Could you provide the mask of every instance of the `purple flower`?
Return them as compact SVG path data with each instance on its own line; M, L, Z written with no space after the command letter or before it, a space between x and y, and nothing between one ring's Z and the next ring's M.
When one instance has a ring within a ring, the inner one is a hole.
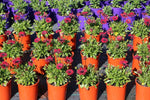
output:
M31 3L31 1L29 0L23 0L27 3Z

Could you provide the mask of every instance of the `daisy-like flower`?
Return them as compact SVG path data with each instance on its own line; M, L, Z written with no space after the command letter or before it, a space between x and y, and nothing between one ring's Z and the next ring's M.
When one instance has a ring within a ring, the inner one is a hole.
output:
M19 36L22 37L26 35L25 32L21 32L23 31L19 32Z
M117 36L117 40L120 41L124 38L121 36Z
M146 26L150 26L150 19L148 18L144 18L144 23Z
M62 45L65 41L66 40L62 37L58 37L58 40Z
M85 75L87 71L87 69L85 68L80 67L77 71L78 74L81 75Z
M4 60L1 64L1 66L4 70L5 69L10 66L9 65L6 61L5 61Z
M136 14L134 12L130 12L128 15L130 17L132 17Z
M53 61L53 57L52 56L48 56L46 59L47 62L49 62Z
M70 23L71 22L71 18L66 18L64 19L65 23Z
M113 21L117 21L118 20L118 16L113 16L112 19Z
M129 24L131 24L131 19L126 19L126 23Z
M6 32L5 30L5 35L11 35L11 31L7 30Z
M63 68L63 64L62 63L58 63L56 66L57 69L62 69Z
M61 53L61 49L54 49L54 53Z
M9 40L8 39L7 44L11 44L11 45L15 44L15 41L13 40Z
M101 24L106 24L107 22L107 20L106 19L102 19L100 20Z
M38 11L33 14L35 15L40 15L41 13L42 12Z
M46 31L42 31L42 35L46 35L48 32Z
M18 65L21 64L21 58L19 57L17 58L16 58L12 61L14 65Z
M67 57L66 56L65 61L67 64L72 64L73 60L72 57Z
M123 67L127 67L128 65L128 61L126 60L122 60L124 61L120 61L120 64L124 65L123 66Z
M28 61L28 65L31 66L33 66L33 62L32 61Z
M87 12L82 12L81 14L84 16L85 16L89 13Z
M86 42L87 41L85 37L82 37L78 40L81 42Z
M35 38L34 41L36 43L40 41L40 38Z
M124 18L128 17L127 16L127 12L126 14L125 12L120 15Z
M22 18L18 15L15 15L14 18L14 20L20 20Z
M47 19L46 17L46 22L48 23L52 22L52 20L49 16Z
M2 52L1 54L0 52L0 58L2 58L7 56L7 53Z
M103 43L107 43L108 41L108 39L106 38L102 38L101 41Z
M103 10L101 9L97 11L98 14L102 14L103 12Z
M75 72L71 69L67 69L69 70L66 70L67 75L69 75L69 76L73 74Z
M139 60L141 57L142 56L136 55L132 58L137 59Z

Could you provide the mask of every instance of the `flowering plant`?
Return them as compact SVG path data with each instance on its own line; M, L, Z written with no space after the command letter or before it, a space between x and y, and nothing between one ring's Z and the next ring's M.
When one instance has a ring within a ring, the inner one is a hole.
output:
M108 33L111 35L116 36L114 37L121 36L124 38L126 35L127 30L126 30L128 26L127 23L124 23L120 21L118 22L119 21L114 21L110 23L110 28Z
M58 37L57 39L53 39L53 45L54 45L53 49L54 55L55 53L57 57L64 57L71 56L72 55L71 50L72 52L71 46L68 45L68 43L69 41L64 39L63 37Z
M32 35L34 33L30 32L32 31L32 25L31 25L29 20L19 20L15 22L15 24L14 22L12 26L14 30L13 33L17 35L18 36Z
M45 66L44 69L45 70L48 83L53 85L56 86L60 86L64 85L68 82L71 77L71 75L75 72L71 69L68 69L67 66L61 63L55 64L56 63L52 63L50 64Z
M21 57L23 55L22 46L20 43L13 40L7 40L7 41L3 43L2 52L5 52L6 53L6 57L11 58Z
M9 35L12 33L10 32L9 31L10 34L7 34L9 32L6 32L7 28L6 30L6 20L3 20L1 16L0 19L0 24L1 22L0 27L0 35L1 35L5 34L5 35Z
M100 2L103 0L90 0L90 7L95 8L100 8Z
M60 28L63 34L66 35L72 35L70 36L74 37L74 34L78 32L79 32L79 25L77 20L73 18L68 17L66 18L60 22Z
M82 56L94 58L96 59L97 55L102 52L102 43L98 42L97 41L95 38L91 38L87 40L83 37L81 38L80 39L80 40L82 43L79 48L81 49L81 53L84 55Z
M56 0L47 0L50 6L50 8L57 8L57 5L58 1Z
M113 58L125 58L126 56L126 55L128 48L128 41L120 41L116 40L114 41L108 42L107 49L108 47L107 53Z
M141 3L146 3L147 0L129 0L129 4L130 2L133 6L134 4L134 8L141 8L142 7Z
M103 32L102 25L100 21L100 18L95 19L94 17L89 17L91 18L88 18L85 24L85 32L90 35L96 36L101 32Z
M144 66L142 66L140 70L136 71L134 71L137 75L138 73L137 82L141 85L142 85L146 87L150 87L150 65L146 67Z
M85 0L69 0L71 8L77 9L83 7L84 6L83 1Z
M121 2L126 1L124 0L112 0L111 3L112 3L112 7L119 8L121 7Z
M4 15L5 13L5 9L4 11L5 5L4 3L0 3L0 15Z
M26 11L28 4L24 1L26 0L10 0L12 3L13 4L9 6L12 7L13 7L15 11L18 11L15 13L20 14L24 14L28 11Z
M89 6L86 5L80 13L82 16L88 16L92 15L91 7L90 9Z
M103 9L104 14L109 15L107 16L112 16L113 14L111 6L104 6Z
M134 23L133 23L133 27L131 27L133 29L131 30L131 34L133 34L136 35L137 37L141 37L143 40L145 37L148 37L149 33L150 32L149 27L148 27L150 24L147 23L149 20L146 19L145 20L142 19L141 20L134 21ZM148 26L147 26L148 25Z
M51 49L52 50L51 44L51 40L47 39L48 40L41 41L40 38L36 38L33 43L32 54L35 58L40 59L41 58L45 58L51 55L52 53Z
M41 38L39 37L43 36L47 37L51 34L54 34L53 29L52 30L54 23L50 17L47 17L45 20L44 18L41 20L35 20L34 25L34 29L33 29L36 33L37 31L37 37Z
M131 68L129 67L123 67L120 69L121 68L114 66L116 67L112 66L108 66L105 70L106 75L105 76L104 82L108 85L121 87L127 83L130 82L130 76L132 75L131 72Z
M147 5L146 8L146 12L150 17L150 5Z
M22 64L18 67L20 68L15 69L16 74L15 75L16 80L15 78L15 80L17 83L18 84L26 86L29 86L34 84L38 81L37 80L36 72L32 71L36 68L35 67L31 62L27 62L29 63Z
M123 9L125 13L130 14L128 13L133 12L134 7L135 8L133 4L130 4L129 2L127 3L126 3L122 9Z
M77 84L80 85L81 88L83 88L83 87L87 89L91 86L95 86L97 89L96 85L99 81L99 77L98 70L95 69L94 66L89 64L87 68L86 68L81 64L77 66L79 66L79 68L77 70L76 81L77 79Z
M10 65L6 62L4 61L0 63L0 85L2 86L6 86L8 82L9 82L12 77L11 78L11 74L7 67Z

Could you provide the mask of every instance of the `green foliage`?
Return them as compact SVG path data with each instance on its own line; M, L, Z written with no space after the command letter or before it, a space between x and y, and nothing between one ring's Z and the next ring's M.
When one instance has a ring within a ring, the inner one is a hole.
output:
M150 54L148 46L150 46L150 44L144 43L143 44L139 44L138 47L137 51L137 55L141 57L140 60L140 64L145 65L145 62L148 62L150 60L149 56L150 58Z
M102 25L100 22L100 18L95 19L94 17L89 17L91 18L88 18L85 24L85 32L89 35L97 36L100 32L103 32Z
M96 59L98 55L98 54L102 52L102 43L98 42L97 41L95 38L91 38L85 42L81 42L83 43L80 45L81 52L84 56L94 58Z
M144 20L142 19L140 20L134 21L133 25L134 26L130 28L132 28L131 33L132 34L136 35L137 37L141 37L143 39L148 36L150 31L148 27L144 24Z
M33 42L33 46L32 51L34 57L38 59L43 58L45 58L51 55L52 52L51 51L52 48L49 44L48 46L46 42L38 41L40 42Z
M58 1L56 0L46 0L49 2L50 8L57 8L57 5Z
M83 87L87 89L91 86L95 86L97 89L96 85L99 81L99 75L98 70L95 69L93 65L88 65L87 70L86 68L87 72L86 71L85 75L80 75L78 72L76 76L77 84L80 85L81 88L83 88ZM79 65L82 67L83 69L83 65ZM80 70L79 68L78 70Z
M147 5L146 7L146 11L149 16L150 16L150 5Z
M13 23L12 27L14 30L13 34L14 33L17 34L19 37L19 32L25 32L27 36L28 35L32 35L34 33L31 32L33 28L32 29L32 25L31 25L29 20L20 20L16 21L15 23Z
M127 30L126 30L128 26L127 23L124 23L120 21L119 22L115 21L114 21L110 23L110 27L112 30L113 31L109 34L116 36L120 36L125 37L127 32Z
M44 12L45 12L49 10L49 8L50 7L46 6L46 1L48 0L41 0L41 2L38 0L31 0L30 6L36 11L40 11L42 14L43 16Z
M5 14L4 10L5 4L4 4L0 2L0 15L1 15Z
M67 1L71 3L70 4L71 8L77 9L83 7L84 6L83 1L85 0L69 0Z
M19 57L23 55L22 46L23 45L18 42L15 42L15 44L10 45L12 44L7 44L8 42L7 40L4 44L3 42L2 52L3 52L7 53L7 57L10 58L14 58Z
M108 84L108 85L121 87L127 83L130 82L130 78L129 78L131 75L131 68L129 67L124 68L124 67L121 69L119 69L119 67L114 66L116 67L112 66L108 66L105 70L106 75L104 81L104 82Z
M85 15L87 16L92 15L91 7L90 9L89 6L86 5L83 9L81 13L82 15L82 12L87 12L89 13Z
M48 24L44 18L41 20L35 20L33 27L34 26L33 30L36 32L37 32L37 37L41 37L42 36L42 32L45 31L49 32L43 36L47 37L52 34L54 34L53 29L54 22L53 21L49 23Z
M126 3L122 9L124 10L124 12L128 14L133 11L134 7L135 8L133 4L131 2L131 5L128 1L128 3Z
M0 24L1 22L0 27L0 35L3 35L4 34L6 30L5 25L6 27L6 20L2 20L2 17L0 17Z
M120 2L126 1L124 0L112 0L111 3L112 3L112 7L119 8L121 7L121 3Z
M16 74L15 75L16 80L15 78L15 80L17 83L18 84L26 86L34 85L37 81L37 79L36 72L32 71L35 69L35 66L30 66L26 63L25 65L20 65L19 68L15 69Z
M74 34L78 32L79 32L79 24L77 20L73 18L72 17L71 22L66 23L65 20L65 19L60 22L60 27L61 31L65 34L63 35L72 35L70 36L74 37Z
M13 5L13 6L10 7L14 7L14 10L18 10L17 13L20 13L25 14L26 12L26 7L29 5L23 0L9 0L12 1Z
M45 66L44 69L46 73L46 76L48 80L47 80L49 84L51 84L55 86L61 86L66 84L71 77L68 75L67 76L66 69L67 71L67 66L63 65L63 68L61 69L57 69L56 67L57 65L53 63L50 64Z
M111 6L104 6L103 11L106 15L111 16L113 15Z
M91 3L90 7L95 8L100 8L100 2L104 0L90 0L90 5Z
M71 56L72 55L71 50L72 52L71 46L68 45L69 41L68 40L64 40L64 41L65 42L61 43L62 42L57 39L53 39L53 45L54 45L53 49L60 49L61 52L60 53L56 53L55 52L56 56L60 57L64 57ZM62 37L62 39L63 39L63 38Z
M133 5L134 5L135 8L141 8L142 7L141 2L144 3L146 3L147 0L128 0L128 2L129 2Z
M8 82L9 82L11 78L11 74L9 70L6 68L2 68L0 65L0 85L2 86L6 86Z
M107 46L108 49L107 52L112 58L125 58L126 56L127 51L128 47L127 48L128 42L129 41L120 41L114 40L116 41L110 41Z
M136 71L135 72L137 75L138 73L137 82L144 86L149 87L150 87L150 65L146 67L144 66L140 69L142 70Z

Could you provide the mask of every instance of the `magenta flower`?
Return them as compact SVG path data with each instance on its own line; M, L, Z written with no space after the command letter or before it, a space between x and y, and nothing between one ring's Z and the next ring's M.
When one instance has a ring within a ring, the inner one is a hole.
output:
M23 31L19 32L19 36L22 37L26 35L25 32L21 32Z
M5 61L4 60L1 64L1 66L4 70L5 69L10 66L9 65L6 61Z
M129 39L133 39L134 36L131 34L127 35L131 38Z
M38 11L33 14L35 15L40 15L41 13L42 12Z
M120 15L124 18L128 17L127 16L127 12L126 14L125 12Z
M46 59L47 62L49 62L53 61L53 57L52 56L48 56Z
M61 31L61 29L59 29L55 31L57 32L55 33L60 33Z
M103 10L101 9L97 11L98 14L102 14L103 12Z
M113 21L117 21L118 20L118 16L113 16L112 19Z
M135 13L133 12L131 12L127 15L130 17L131 17L135 16Z
M71 69L67 69L69 70L66 70L67 75L69 75L69 76L73 74L75 72Z
M46 17L46 22L49 23L53 20L49 17L47 19Z
M46 35L48 32L46 31L42 31L42 35Z
M124 65L123 66L123 67L127 67L128 65L128 61L126 60L122 60L124 61L120 61L120 64Z
M73 60L72 57L67 57L66 56L65 61L67 64L72 64Z
M71 18L66 18L64 19L65 23L71 23Z
M133 48L134 47L130 44L127 45L130 49L129 48L130 52Z
M81 42L86 42L87 41L85 37L82 37L78 40Z
M102 38L101 41L103 43L107 43L108 41L108 39L106 38Z
M120 41L124 38L121 36L117 36L117 40Z
M102 19L100 20L101 24L106 24L107 22L107 20L106 19Z
M85 16L89 13L87 12L82 12L82 15Z
M21 64L21 58L19 57L17 58L16 58L12 61L14 65L18 65Z
M66 40L62 37L58 37L58 40L62 45L65 41Z
M77 71L78 74L81 75L85 75L87 71L87 69L85 68L80 67Z
M146 26L150 26L150 19L148 18L144 18L144 23Z
M14 18L14 20L20 20L22 18L18 15L15 15Z
M140 70L138 70L137 73L142 74L142 71Z
M5 30L5 35L11 35L11 31L7 30L6 32Z
M61 53L61 49L54 49L54 53L59 53L57 54Z
M147 47L150 53L150 45L147 45Z
M7 53L2 52L1 54L0 52L0 58L2 58L7 56Z
M11 45L15 44L15 41L13 40L9 40L8 39L7 44L11 44Z
M34 41L36 43L40 41L40 38L35 38Z
M141 57L141 56L136 55L132 58L139 60Z
M31 58L32 63L36 58Z
M87 19L86 23L89 24L91 24L92 20L91 19Z
M131 23L131 20L130 19L126 19L126 23L129 24Z
M62 63L58 63L56 66L57 69L62 69L63 68L63 64Z
M32 61L28 61L28 65L31 66L33 66L33 62Z

